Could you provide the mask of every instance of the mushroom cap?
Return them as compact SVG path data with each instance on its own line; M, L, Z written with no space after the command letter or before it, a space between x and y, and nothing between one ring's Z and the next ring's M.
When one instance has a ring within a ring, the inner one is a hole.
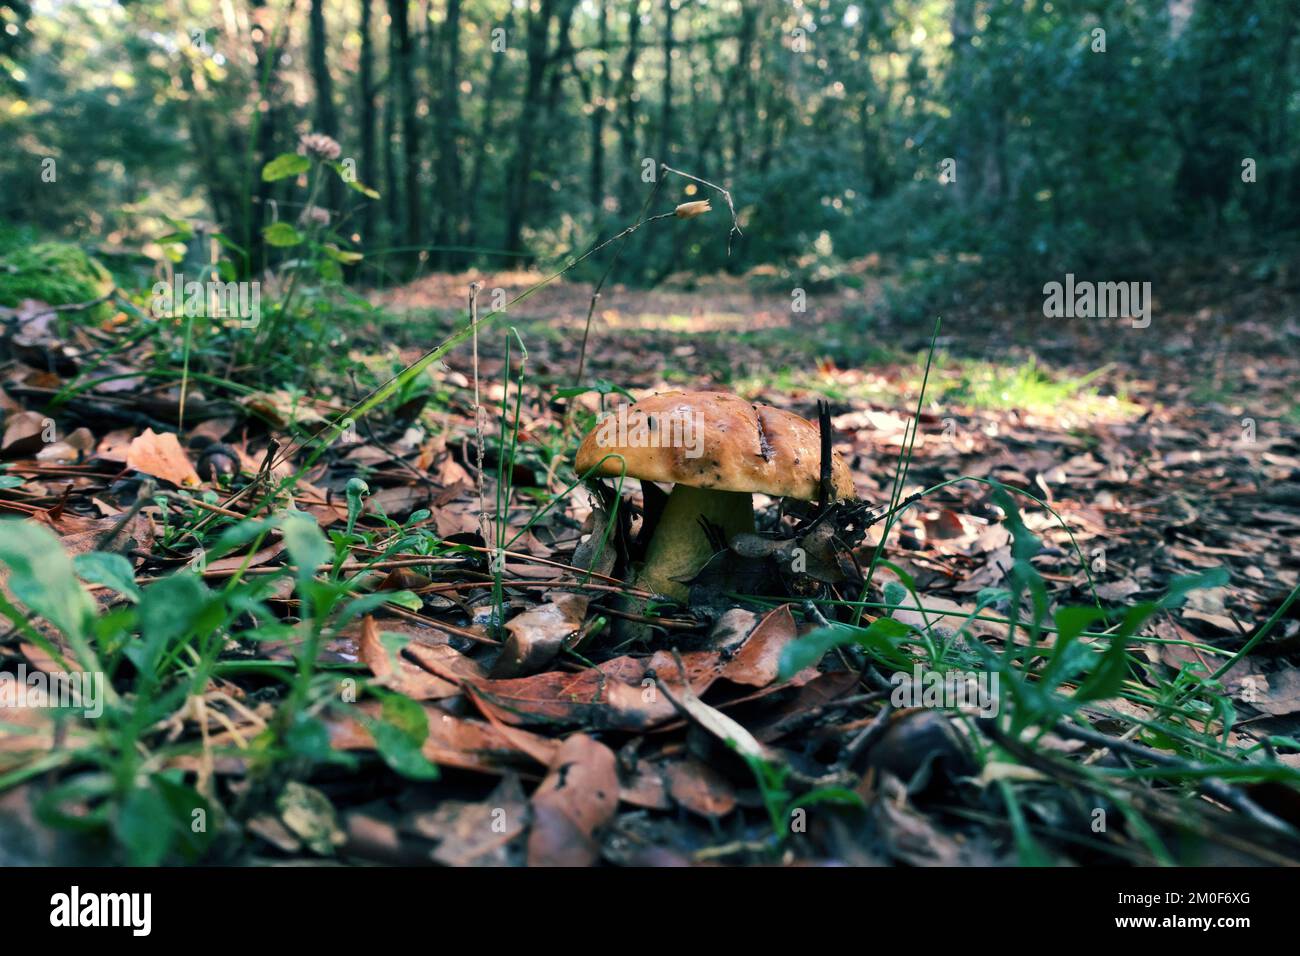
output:
M752 492L812 501L818 499L820 474L820 439L818 426L794 414L771 406L748 402L733 394L714 391L671 391L648 397L603 418L582 441L576 460L577 472L608 476L623 475L623 463L613 455L623 456L627 477L721 491ZM832 490L834 499L857 497L848 466L837 453L832 452Z

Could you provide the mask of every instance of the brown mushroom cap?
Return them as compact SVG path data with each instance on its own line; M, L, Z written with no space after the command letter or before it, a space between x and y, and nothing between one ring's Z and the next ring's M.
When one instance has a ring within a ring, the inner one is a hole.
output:
M723 491L760 493L775 497L790 497L809 501L818 499L820 474L820 439L817 425L789 412L762 404L752 404L733 394L711 391L670 391L646 398L626 408L626 435L620 435L615 414L601 421L582 441L575 464L580 475L599 465L595 474L614 477L624 472L618 454L625 460L627 477ZM848 467L837 453L832 453L832 494L835 499L856 497ZM645 429L640 441L636 435L637 428Z

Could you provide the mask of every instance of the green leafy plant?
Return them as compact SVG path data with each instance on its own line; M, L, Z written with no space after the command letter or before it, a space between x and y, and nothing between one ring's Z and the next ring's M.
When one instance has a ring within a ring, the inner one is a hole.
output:
M127 863L147 865L175 859L199 859L212 850L223 817L237 809L220 805L213 792L199 792L175 763L178 757L204 755L201 743L171 742L158 730L190 713L191 704L209 694L213 677L229 670L260 670L281 683L282 693L276 719L244 749L222 750L247 759L253 779L274 791L290 769L305 775L322 763L355 764L355 757L332 750L323 717L331 711L357 716L371 732L380 756L396 772L417 779L431 779L438 771L419 752L428 727L419 705L380 689L370 691L382 701L379 717L365 716L338 695L338 673L317 663L323 638L385 603L419 601L405 592L359 593L360 576L339 571L354 541L350 533L330 543L309 517L291 511L271 519L234 521L216 533L206 550L209 561L251 545L255 549L272 531L282 534L290 564L274 575L233 576L218 590L189 568L144 584L137 582L129 563L119 555L94 551L71 559L51 531L35 523L5 520L0 529L0 560L16 603L0 595L0 616L69 671L100 677L103 689L102 715L88 720L69 710L50 712L50 719L67 727L67 745L0 775L0 789L58 770L61 780L43 792L37 811L49 825L111 835ZM295 640L297 653L290 668L270 660L223 661L222 652L232 640L254 652L265 641ZM283 623L267 604L281 578L293 579L300 610L297 623ZM126 600L121 606L99 612L83 582L105 585ZM33 624L32 615L45 621L58 637Z

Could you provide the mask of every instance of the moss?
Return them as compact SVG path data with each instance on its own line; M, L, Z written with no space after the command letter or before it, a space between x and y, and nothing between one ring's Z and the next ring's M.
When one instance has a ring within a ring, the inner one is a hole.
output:
M13 308L25 299L33 299L52 305L65 305L89 302L104 296L114 288L114 279L105 267L78 247L67 243L47 242L13 250L0 259L0 305ZM105 302L81 314L93 321L100 321L112 316L112 304Z

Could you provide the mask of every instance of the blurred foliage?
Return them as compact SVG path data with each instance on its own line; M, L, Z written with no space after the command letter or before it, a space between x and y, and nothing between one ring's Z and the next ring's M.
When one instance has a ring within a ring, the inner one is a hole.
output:
M644 162L662 162L730 189L745 232L728 250L724 202L712 215L632 238L624 278L652 282L675 272L741 271L778 263L784 276L837 278L837 265L877 253L908 259L966 261L1026 275L1130 266L1171 242L1263 244L1300 226L1300 41L1294 0L898 0L889 2L734 0L668 5L648 0L541 0L523 8L501 0L323 0L311 3L158 0L4 3L0 8L0 221L92 239L110 253L140 250L160 261L171 219L209 220L241 250L231 259L242 275L257 273L293 254L264 242L266 226L298 216L305 179L261 182L259 170L307 133L329 124L355 180L379 191L329 188L333 228L367 255L346 278L385 283L427 268L504 267L534 258L551 265L630 222L650 192ZM660 184L655 211L713 192L674 177ZM577 274L599 274L604 262L593 258ZM1243 181L1246 160L1253 161L1256 181Z
M15 248L0 258L0 306L15 307L27 298L53 305L81 305L105 299L114 289L114 280L105 267L76 246L68 243L48 242L28 247ZM102 302L86 310L87 315L96 318L105 318L113 313L109 302Z

